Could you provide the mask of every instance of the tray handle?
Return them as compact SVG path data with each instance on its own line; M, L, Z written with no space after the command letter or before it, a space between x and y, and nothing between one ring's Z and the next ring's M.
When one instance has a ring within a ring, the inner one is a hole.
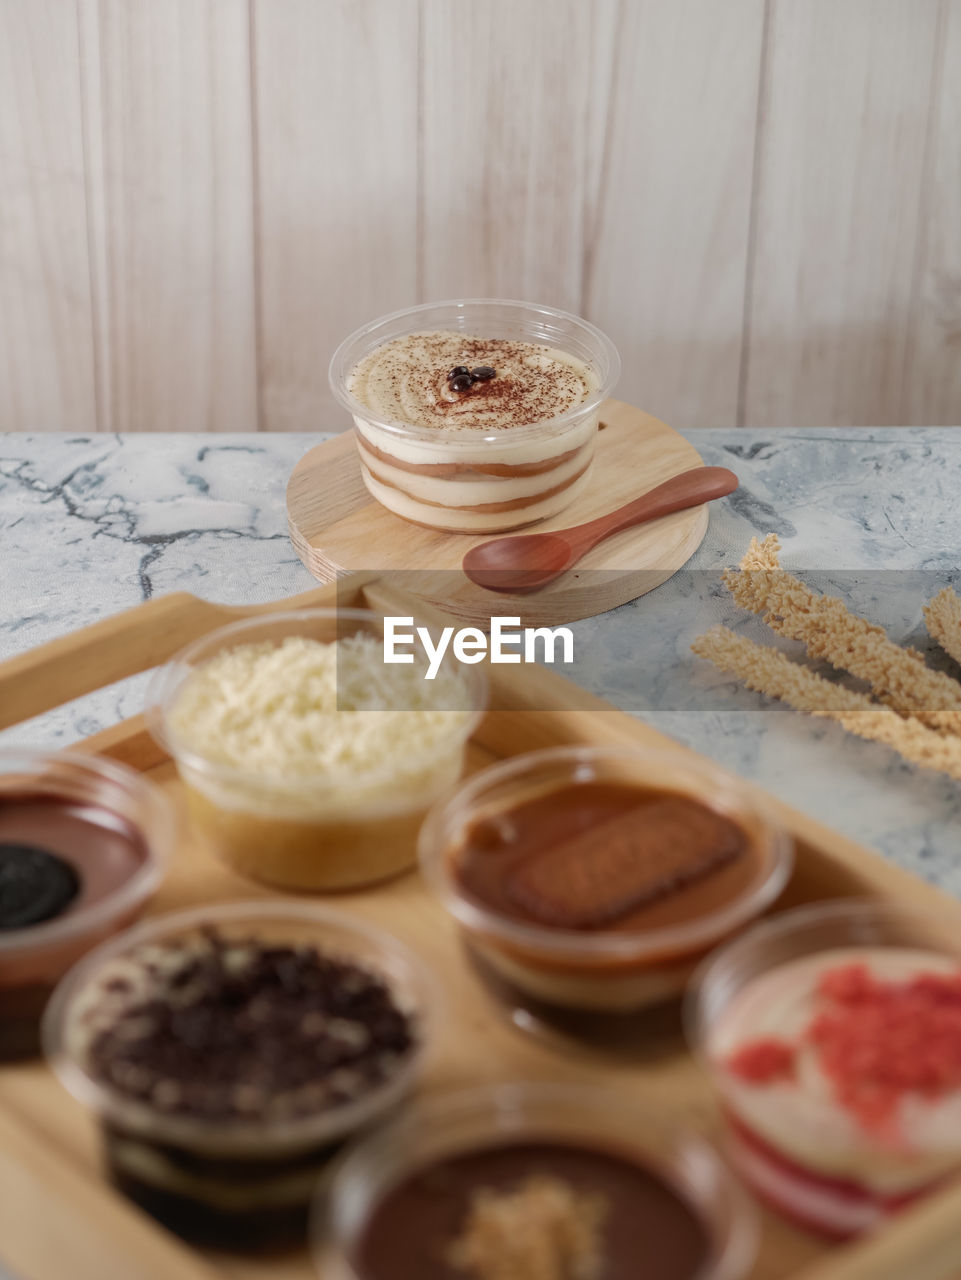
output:
M123 612L46 643L0 664L0 730L72 699L163 662L201 632L198 628L210 625L208 612L217 609L186 592L157 597Z
M0 663L0 730L90 692L163 663L190 642L227 623L262 614L313 607L330 607L353 604L364 586L377 576L373 572L350 575L349 587L334 582L292 597L249 606L232 606L210 603L184 591L163 595L44 644Z

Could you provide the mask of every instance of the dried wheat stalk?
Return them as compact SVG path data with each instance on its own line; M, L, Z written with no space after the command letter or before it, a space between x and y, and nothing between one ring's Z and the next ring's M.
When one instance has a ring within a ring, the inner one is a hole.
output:
M961 600L952 588L945 586L924 608L923 612L928 631L941 647L956 661L961 663Z
M901 647L889 639L882 628L852 614L839 598L819 594L779 567L779 542L773 533L760 542L754 538L738 570L726 570L722 577L738 604L759 616L778 634L803 642L809 654L870 683L877 698L902 716L915 718L930 728L955 733L961 732L961 686L949 676L929 669L918 651Z
M941 771L961 781L961 739L935 732L915 717L902 717L889 707L876 704L866 695L840 687L792 661L772 648L757 644L718 624L696 639L692 646L694 652L710 661L721 670L736 677L749 688L778 699L795 709L818 717L831 719L859 737L891 746L906 759L924 767Z

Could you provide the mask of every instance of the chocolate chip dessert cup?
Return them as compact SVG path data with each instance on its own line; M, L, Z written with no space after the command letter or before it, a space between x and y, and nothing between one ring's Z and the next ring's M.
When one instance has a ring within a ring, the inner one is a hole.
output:
M336 1163L318 1193L312 1223L315 1263L321 1280L446 1280L454 1275L579 1276L608 1280L635 1280L641 1273L652 1280L741 1280L749 1273L756 1251L756 1222L749 1203L706 1142L668 1122L653 1106L588 1086L530 1082L502 1085L429 1099L349 1151Z
M434 983L414 956L395 939L340 912L309 904L248 902L205 907L155 918L104 944L72 970L57 989L44 1017L44 1046L51 1065L65 1087L95 1115L101 1124L107 1170L115 1184L143 1208L185 1238L233 1249L273 1248L302 1240L310 1194L329 1157L349 1136L369 1127L399 1106L417 1079L438 1000Z
M403 871L416 861L416 836L426 809L461 775L466 743L486 705L487 681L479 667L461 665L448 653L432 680L425 680L425 651L421 640L406 648L411 664L385 665L383 647L384 619L377 613L356 609L313 609L268 616L223 627L186 648L156 674L148 692L148 722L155 737L176 762L194 827L208 847L239 873L287 890L339 890L373 883Z
M38 1053L41 1012L56 982L80 956L136 919L158 885L175 837L175 818L165 794L139 774L118 763L85 754L0 751L0 1061Z
M599 407L612 390L621 369L616 348L599 329L574 315L546 306L495 298L430 303L387 315L355 331L336 350L329 369L333 394L352 416L364 483L371 495L387 509L412 522L447 531L471 533L497 532L526 525L559 513L587 487L595 448Z
M721 770L678 753L621 748L571 746L520 755L475 774L430 812L419 837L424 877L457 922L472 966L519 1026L536 1032L555 1031L619 1048L648 1033L641 1012L679 997L699 958L772 905L786 883L793 864L793 846L752 791Z

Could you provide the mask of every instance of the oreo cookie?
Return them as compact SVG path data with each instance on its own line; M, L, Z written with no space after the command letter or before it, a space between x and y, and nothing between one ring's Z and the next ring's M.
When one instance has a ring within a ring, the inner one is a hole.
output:
M75 899L80 889L80 879L74 867L58 856L40 847L25 844L0 842L0 931L18 929L42 923L61 915Z

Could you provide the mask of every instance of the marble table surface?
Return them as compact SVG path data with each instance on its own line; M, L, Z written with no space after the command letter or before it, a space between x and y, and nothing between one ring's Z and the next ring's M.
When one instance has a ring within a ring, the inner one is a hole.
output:
M785 566L809 571L902 642L914 643L947 671L954 668L925 636L920 608L944 583L955 580L961 537L961 429L914 429L700 430L686 433L706 462L733 467L742 479L739 492L713 506L707 538L687 568L656 591L615 611L574 625L576 662L567 673L594 692L950 891L961 894L961 783L909 766L887 748L854 739L832 724L804 718L741 688L689 652L690 640L713 621L723 620L757 638L772 639L759 620L740 615L718 579L720 568L736 563L753 534L778 533ZM285 483L297 459L323 435L10 435L0 436L0 659L163 592L186 589L211 600L240 603L280 598L313 585L287 539L284 501ZM61 746L142 708L144 678L138 677L0 734L0 745Z

